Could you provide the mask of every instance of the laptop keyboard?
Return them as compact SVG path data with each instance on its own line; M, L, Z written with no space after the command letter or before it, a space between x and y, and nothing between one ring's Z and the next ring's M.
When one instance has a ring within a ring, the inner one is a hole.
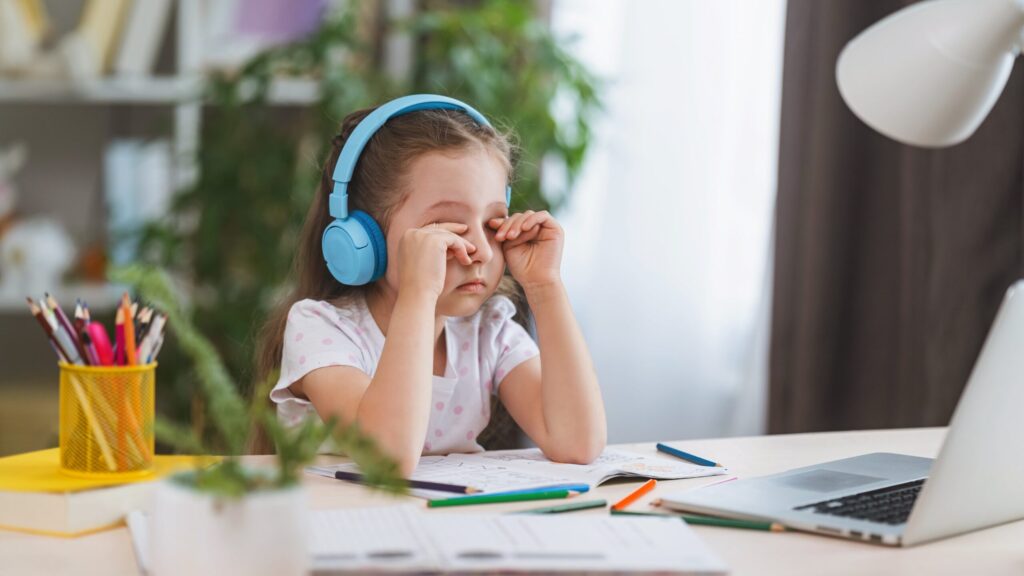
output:
M925 479L915 481L835 499L815 503L798 507L794 510L809 510L815 513L859 519L894 525L905 523L909 516L915 501L925 481Z

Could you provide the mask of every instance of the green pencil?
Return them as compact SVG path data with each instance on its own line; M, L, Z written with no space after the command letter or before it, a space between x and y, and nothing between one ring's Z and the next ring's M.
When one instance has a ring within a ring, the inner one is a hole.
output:
M683 520L690 524L757 530L776 532L786 531L785 527L779 523L758 521L730 519L701 516L653 513L647 512L636 512L612 510L611 515L633 515L652 516L675 517Z
M578 492L563 489L558 490L501 494L482 494L428 501L428 508L453 506L498 503L566 498L578 494Z
M596 508L602 508L607 505L607 501L603 499L599 500L588 500L553 506L512 512L510 514L544 514L561 513Z

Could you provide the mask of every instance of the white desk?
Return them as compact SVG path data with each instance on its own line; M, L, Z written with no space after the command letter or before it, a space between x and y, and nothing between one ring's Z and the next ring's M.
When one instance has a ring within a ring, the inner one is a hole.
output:
M956 574L1024 574L1024 520L904 550L792 532L778 533L696 526L694 530L722 556L736 575L759 574L815 575L846 574ZM930 457L936 455L945 431L937 428L791 435L690 441L678 444L695 453L725 463L740 477L763 475L813 463L875 451L890 451ZM76 539L57 539L0 531L0 575L46 574L74 574L136 575L137 570L127 530L123 528ZM314 508L382 505L395 500L343 482L308 476L306 481ZM719 480L714 478L658 482L659 486L631 509L648 510L650 501L670 491L683 490ZM639 482L615 482L596 489L588 498L601 497L614 502L638 486ZM538 507L545 503L528 502L458 508L460 512L502 511ZM622 446L634 450L655 453L653 443ZM573 514L598 514L607 512L592 510ZM256 462L266 457L250 457Z

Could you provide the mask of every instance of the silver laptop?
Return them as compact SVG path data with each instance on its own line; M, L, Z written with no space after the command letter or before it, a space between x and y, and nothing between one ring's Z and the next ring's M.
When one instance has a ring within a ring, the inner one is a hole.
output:
M663 505L674 509L734 518L770 520L794 529L891 545L908 546L1024 518L1024 462L1017 443L1024 437L1024 280L1019 280L1008 290L952 418L945 441L936 460L890 453L873 453L796 469L779 474L730 482L663 498Z

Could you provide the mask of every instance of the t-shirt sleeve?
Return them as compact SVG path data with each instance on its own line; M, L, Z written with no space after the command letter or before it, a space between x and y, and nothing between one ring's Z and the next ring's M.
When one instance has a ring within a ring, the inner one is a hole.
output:
M361 345L360 331L354 320L339 314L337 309L326 301L302 300L293 305L289 312L284 333L280 377L270 394L271 400L277 404L294 403L309 405L309 401L295 396L288 387L313 370L328 366L352 366L370 374L367 364L368 356Z
M503 379L519 364L540 354L538 347L525 328L513 319L516 312L515 305L505 296L495 296L489 303L490 309L482 321L488 326L484 333L494 334L490 341L495 359L492 392L496 394Z

